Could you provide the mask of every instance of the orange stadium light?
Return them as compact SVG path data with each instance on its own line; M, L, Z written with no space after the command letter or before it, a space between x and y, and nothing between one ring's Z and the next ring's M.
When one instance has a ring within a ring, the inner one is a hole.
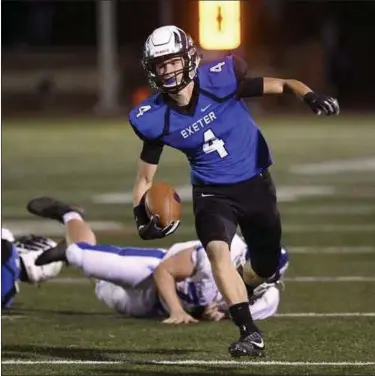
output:
M240 7L240 1L199 1L199 41L202 48L209 50L225 50L238 48L241 43L241 30Z

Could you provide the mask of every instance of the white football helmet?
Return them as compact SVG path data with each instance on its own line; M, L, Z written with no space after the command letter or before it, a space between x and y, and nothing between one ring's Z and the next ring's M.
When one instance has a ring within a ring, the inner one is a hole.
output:
M143 52L142 65L147 75L151 87L167 93L177 93L196 77L197 71L201 58L190 35L181 29L172 25L156 28L147 39L145 43ZM174 77L167 79L164 75L160 76L156 73L156 64L174 57L181 57L184 66L181 70L174 72ZM177 81L177 76L182 74L182 79Z

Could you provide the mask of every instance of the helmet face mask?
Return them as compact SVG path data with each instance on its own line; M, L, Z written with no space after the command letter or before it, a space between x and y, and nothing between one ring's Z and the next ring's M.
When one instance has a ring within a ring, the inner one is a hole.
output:
M174 26L164 26L154 31L148 38L145 44L142 61L142 65L147 75L150 86L163 92L171 94L177 93L189 84L195 78L201 57L198 53L191 37L182 30ZM168 65L175 66L175 69L166 69Z

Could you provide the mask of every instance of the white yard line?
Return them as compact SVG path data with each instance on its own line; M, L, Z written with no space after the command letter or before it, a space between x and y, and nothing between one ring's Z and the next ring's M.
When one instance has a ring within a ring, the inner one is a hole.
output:
M375 312L325 312L327 313L319 312L296 312L292 313L278 313L271 317L274 318L282 318L280 319L287 318L352 318L371 317L375 317ZM22 319L26 319L29 317L26 315L2 315L0 319L7 321L12 321Z
M294 277L287 277L283 278L283 281L290 283L291 282L303 282L301 283L308 282L314 282L312 283L318 282L323 283L334 282L332 283L339 282L375 282L375 277L353 276L316 276L318 277L312 276L298 276Z
M278 201L285 202L295 201L303 197L318 196L327 196L335 194L334 187L323 185L281 185L277 187ZM99 204L131 204L133 199L133 193L130 191L126 192L110 192L102 194L99 194L92 196L92 202ZM190 185L185 185L183 186L177 186L176 190L180 196L183 202L191 202L192 198L192 189Z
M4 227L10 229L15 236L27 235L32 233L37 234L42 234L46 236L63 236L64 232L63 226L56 222L51 221L37 220L12 220L4 219L2 225ZM107 221L89 221L88 224L93 231L119 231L124 230L124 226L121 222Z
M306 283L315 282L327 283L354 282L375 282L375 277L353 276L297 276L295 277L286 277L282 280L289 283L299 282L298 283L308 282ZM44 283L65 284L87 284L91 282L88 278L74 277L58 277L50 280Z
M298 313L282 313L276 314L272 317L281 318L308 318L310 317L315 318L334 317L338 318L347 317L353 318L354 317L375 317L375 312L341 312L327 313L307 312L302 312Z
M321 232L325 233L340 232L375 232L375 223L367 223L362 225L348 224L304 224L283 224L283 231L291 233L308 233Z
M296 165L291 167L290 170L291 173L303 175L329 175L350 172L356 172L375 171L375 157L369 157L371 158L361 159L338 160L316 163Z
M330 246L325 247L303 246L299 246L297 247L287 247L288 252L292 254L362 254L375 253L375 247L371 246L352 246L348 247Z
M314 216L322 215L327 216L356 215L364 215L375 214L375 205L341 205L328 204L324 205L320 205L314 206L309 205L290 206L282 207L282 215L293 215Z
M375 223L367 223L362 225L356 224L326 224L291 224L285 223L282 230L286 233L312 233L357 232L361 233L374 232L375 230ZM2 225L6 228L10 229L15 236L26 235L32 233L41 233L46 236L63 236L64 230L60 224L46 221L30 220L9 220L5 219ZM129 227L119 222L107 221L89 221L88 224L94 231L99 232L103 231L126 232L127 234L136 233L135 227ZM189 225L185 226L182 222L182 226L178 230L178 234L196 236L194 227Z
M353 367L371 366L375 366L375 361L359 362L314 362L292 361L257 361L213 360L164 360L137 361L127 360L100 361L90 360L32 360L10 359L1 361L3 365L119 365L123 364L146 365L201 365L205 366L218 365L231 365L246 366L250 365L255 366L307 366L305 367L314 366L355 366Z
M369 317L375 317L375 312L325 312L327 313L321 312L293 312L291 313L278 313L271 317L276 318L323 318L330 317L340 318ZM3 320L10 320L10 321L27 318L27 315L13 315L2 315L1 318Z

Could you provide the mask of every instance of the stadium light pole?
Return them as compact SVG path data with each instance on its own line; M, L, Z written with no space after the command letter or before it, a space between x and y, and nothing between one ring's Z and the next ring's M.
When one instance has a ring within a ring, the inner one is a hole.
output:
M99 100L95 107L95 112L102 114L114 114L119 112L118 96L119 82L119 73L117 47L116 28L116 0L99 0L97 4L97 46L98 92Z
M173 0L159 0L159 26L162 26L169 25L173 24Z

